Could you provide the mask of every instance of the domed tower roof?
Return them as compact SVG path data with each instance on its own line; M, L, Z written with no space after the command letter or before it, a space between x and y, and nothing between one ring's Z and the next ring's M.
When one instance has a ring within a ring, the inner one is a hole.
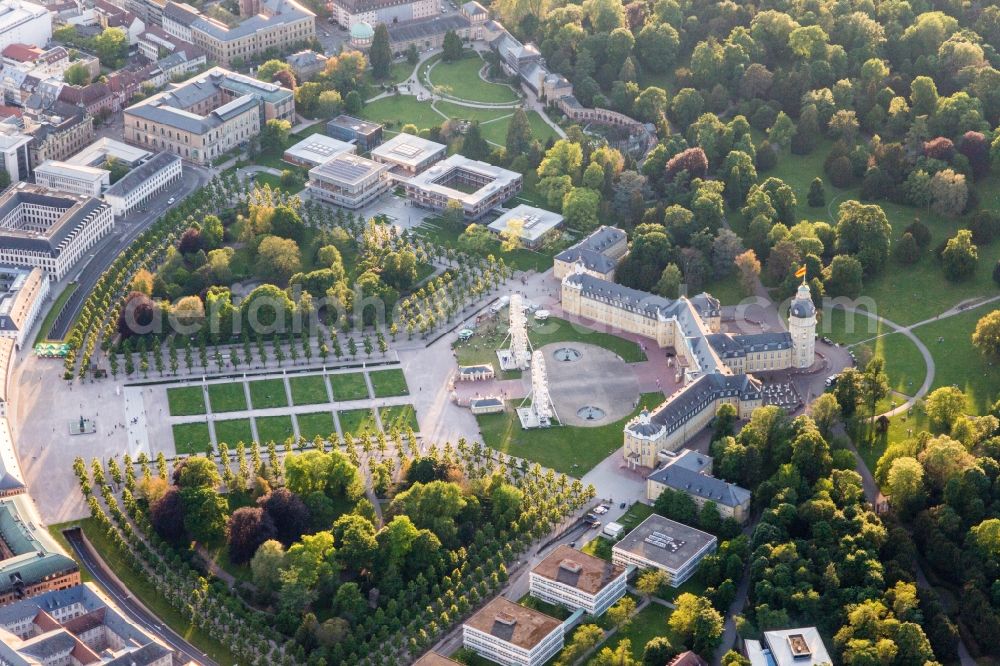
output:
M789 312L789 316L801 318L809 318L815 316L816 309L811 297L811 292L807 283L803 282L799 286L795 297L791 303Z
M352 25L350 29L350 36L352 40L361 41L373 39L374 35L374 29L369 23L362 21Z

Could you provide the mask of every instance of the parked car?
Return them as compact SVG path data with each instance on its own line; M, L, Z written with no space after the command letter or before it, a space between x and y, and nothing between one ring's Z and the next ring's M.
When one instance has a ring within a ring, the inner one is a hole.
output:
M626 507L626 502L622 502L619 508L621 509L625 509Z

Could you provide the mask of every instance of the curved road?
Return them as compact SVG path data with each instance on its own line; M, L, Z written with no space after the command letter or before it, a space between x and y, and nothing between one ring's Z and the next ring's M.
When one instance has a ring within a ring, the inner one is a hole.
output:
M117 605L130 619L148 632L156 636L166 643L186 659L206 666L219 666L203 653L185 640L134 600L127 590L122 587L109 571L105 564L84 539L79 528L71 528L63 533L79 560L90 573L93 578L114 600Z

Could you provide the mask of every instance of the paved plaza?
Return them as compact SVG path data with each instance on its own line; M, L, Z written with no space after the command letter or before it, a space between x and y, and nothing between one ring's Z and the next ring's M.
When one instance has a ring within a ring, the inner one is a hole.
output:
M545 360L550 394L560 421L567 426L590 427L600 426L623 418L633 411L639 399L639 383L634 369L614 353L596 345L569 343L552 343L541 348Z

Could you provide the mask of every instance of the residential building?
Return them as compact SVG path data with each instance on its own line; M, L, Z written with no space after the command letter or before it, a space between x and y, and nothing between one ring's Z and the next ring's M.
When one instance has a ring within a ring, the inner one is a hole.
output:
M95 197L99 197L110 184L110 172L100 168L53 160L49 160L35 167L34 171L36 183L46 188L58 191Z
M9 178L11 183L28 180L30 176L30 145L32 141L32 137L19 131L15 126L5 126L9 131L5 133L0 133L0 161Z
M521 191L523 180L521 174L483 162L469 159L456 153L403 183L408 198L416 205L434 210L444 211L452 200L461 205L466 220L475 221Z
M50 285L45 273L40 268L24 269L0 266L0 337L14 340L16 350L21 348L28 333L36 321L41 306L49 295Z
M572 610L582 610L594 616L600 616L626 593L628 573L626 568L582 552L564 544L557 547L529 573L529 589L531 596L548 603L564 606Z
M816 627L803 627L791 629L764 631L762 641L747 639L745 643L745 652L752 666L817 666L834 663Z
M331 11L331 18L342 27L349 28L360 22L366 22L374 26L380 23L389 25L411 21L436 15L439 10L434 0L332 0L329 4Z
M44 48L52 38L52 16L46 7L21 0L1 0L0 5L0 50L11 44L20 43Z
M531 249L536 249L550 239L559 235L559 229L563 226L564 218L560 214L524 204L520 204L514 208L504 213L498 218L489 224L487 228L495 235L502 238L515 237L521 246Z
M68 157L78 152L93 141L95 137L93 123L93 117L70 105L55 101L52 109L56 112L24 117L25 131L32 136L33 140L29 146L30 164L37 165L49 160L65 161Z
M152 199L182 178L182 159L176 155L164 151L157 154L128 173L117 182L109 187L104 194L104 199L111 207L115 217L125 217L137 209L145 207Z
M94 10L97 14L99 23L103 29L115 27L123 30L128 37L130 46L135 46L138 42L139 35L145 31L145 24L142 19L126 9L106 0L93 0Z
M62 553L58 545L38 519L30 498L27 494L21 492L0 500L0 606L54 590L63 590L80 583L79 568L75 561ZM5 417L0 427L0 433L4 433Z
M543 613L520 605L501 597L496 597L463 624L463 646L492 661L507 666L541 666L564 646L564 628L562 622Z
M91 197L58 193L34 184L19 183L0 194L0 263L23 267L39 267L46 271L50 280L61 280L84 254L101 238L111 231L113 224L112 206Z
M416 175L443 159L447 153L447 146L410 134L400 133L371 150L371 159L389 166L392 173L403 178Z
M98 664L122 666L170 666L173 659L172 651L130 620L91 582L63 590L53 590L0 608L0 663L37 666L58 666L64 664Z
M90 166L100 166L106 164L110 158L132 167L136 166L150 158L154 154L149 151L106 137L101 137L77 153L66 159L66 163Z
M337 155L345 153L356 153L356 146L352 144L320 134L313 134L287 149L283 155L283 161L300 167L311 168L320 165Z
M612 562L621 567L633 566L643 569L657 569L669 574L671 587L679 587L695 573L702 559L717 549L717 537L653 513L612 547Z
M128 108L124 112L124 139L130 143L157 151L166 150L194 163L205 164L256 137L269 119L294 119L294 97L291 90L216 67Z
M291 66L296 78L298 82L306 81L323 71L328 60L327 56L312 50L302 50L286 57L285 62Z
M733 518L742 525L749 519L751 495L750 491L739 486L714 477L704 471L705 467L711 468L711 457L685 449L680 456L669 459L667 465L657 470L647 477L647 500L654 501L667 489L687 494L699 508L708 502L714 502L722 518Z
M553 276L560 280L577 270L577 265L581 266L583 271L603 280L612 281L618 264L628 252L627 234L622 229L602 225L580 241L555 256L553 264Z
M235 61L247 62L270 50L284 51L296 45L303 45L316 38L315 14L294 0L262 0L252 5L255 11L237 25L231 27L205 15L190 5L173 2L166 2L162 14L162 26L165 32L204 50L210 59L227 68ZM241 14L247 16L248 12L244 10Z
M389 189L391 182L388 176L388 166L353 154L341 153L309 171L307 190L313 198L349 209L357 209L370 203Z
M327 135L343 141L354 143L361 152L368 152L382 142L383 130L383 125L342 114L334 118L327 123Z

